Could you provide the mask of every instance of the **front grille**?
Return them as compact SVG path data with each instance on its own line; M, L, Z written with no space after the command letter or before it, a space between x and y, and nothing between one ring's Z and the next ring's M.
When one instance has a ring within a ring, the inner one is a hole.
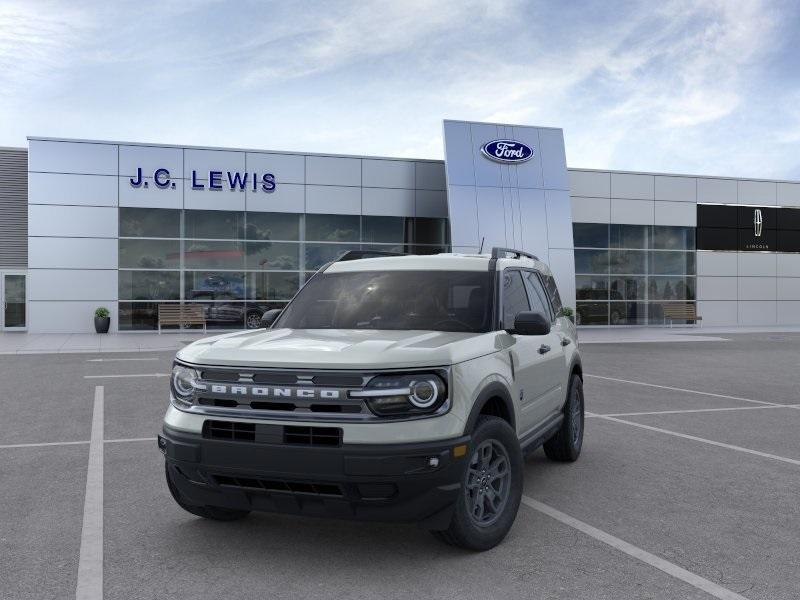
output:
M342 428L319 427L299 426L284 426L284 443L295 445L318 446L341 446L342 440Z
M204 424L204 436L214 439L221 439L241 441L255 441L256 437L256 424L236 422L218 421L206 421Z
M226 475L213 475L214 480L219 486L240 488L249 491L264 491L273 493L305 494L334 497L343 497L344 493L340 485L336 484L320 482L303 482L283 480L271 480L256 478L237 477Z
M206 420L203 426L203 437L209 439L239 441L272 444L282 444L308 446L337 447L342 446L342 428L331 427L285 426L280 425L211 420Z

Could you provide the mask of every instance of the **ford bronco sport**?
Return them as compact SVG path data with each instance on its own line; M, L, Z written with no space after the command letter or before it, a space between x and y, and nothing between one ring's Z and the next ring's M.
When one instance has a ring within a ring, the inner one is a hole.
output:
M549 268L533 256L517 250L494 248L491 255L375 256L374 252L352 251L317 271L283 310L264 313L264 330L234 332L197 341L178 351L172 371L170 401L158 443L166 458L166 480L176 503L189 512L209 519L234 520L253 510L372 520L417 522L446 542L474 550L490 549L504 538L516 517L523 489L523 456L543 445L546 456L557 461L575 461L581 450L584 422L582 371L575 327L561 312L561 301Z

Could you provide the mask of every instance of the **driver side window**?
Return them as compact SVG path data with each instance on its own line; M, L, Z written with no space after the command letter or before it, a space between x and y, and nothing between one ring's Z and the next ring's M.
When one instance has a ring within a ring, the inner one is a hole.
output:
M521 312L530 310L528 298L522 278L521 273L515 270L503 272L502 284L503 282L502 297L502 325L504 329L513 329L516 315Z

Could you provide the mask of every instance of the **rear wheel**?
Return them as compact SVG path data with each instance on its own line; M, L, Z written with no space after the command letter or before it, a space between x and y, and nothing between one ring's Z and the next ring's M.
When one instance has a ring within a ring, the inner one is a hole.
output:
M209 519L221 521L231 521L240 519L248 515L250 511L230 509L220 507L206 506L199 506L188 503L183 497L174 482L168 464L165 463L165 472L167 484L172 497L181 508L194 515Z
M577 460L581 452L584 427L584 400L582 380L577 374L573 374L571 378L568 398L563 410L564 418L561 426L555 435L543 445L546 456L552 460L570 462Z
M502 541L512 526L518 510L522 493L522 455L515 432L506 421L496 417L485 416L480 418L473 434L469 460L462 483L462 491L456 503L453 517L448 529L433 534L446 543L477 551L488 550Z

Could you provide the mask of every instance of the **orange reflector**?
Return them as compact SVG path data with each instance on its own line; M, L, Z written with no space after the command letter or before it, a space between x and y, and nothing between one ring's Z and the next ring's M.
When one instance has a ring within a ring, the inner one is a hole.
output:
M456 457L460 457L466 455L467 450L467 446L465 445L460 445L453 448L453 456Z

